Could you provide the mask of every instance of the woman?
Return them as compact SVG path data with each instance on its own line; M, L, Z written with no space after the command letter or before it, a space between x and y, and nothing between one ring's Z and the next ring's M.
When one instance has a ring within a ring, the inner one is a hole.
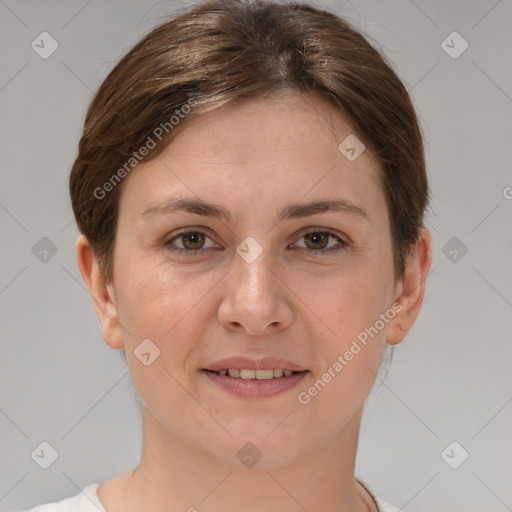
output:
M70 180L71 199L81 234L77 242L77 262L96 309L106 343L125 352L134 384L143 402L143 447L140 465L108 482L91 484L78 496L32 509L37 512L84 511L267 511L299 510L330 512L396 511L353 474L363 405L373 385L386 346L400 343L420 312L431 255L431 240L423 221L429 198L421 133L411 101L402 83L383 57L345 20L313 6L228 0L212 0L161 25L144 37L109 74L91 103Z

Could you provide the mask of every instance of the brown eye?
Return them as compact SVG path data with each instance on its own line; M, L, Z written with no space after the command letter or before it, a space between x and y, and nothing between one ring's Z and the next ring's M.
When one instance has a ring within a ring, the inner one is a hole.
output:
M205 241L205 237L204 233L196 232L191 232L179 235L179 237L182 237L183 245L185 249L194 250L201 249Z
M329 239L332 235L330 233L322 232L311 232L303 236L306 242L306 246L311 249L323 249L327 246Z
M303 234L300 240L304 240L303 245L299 245L297 246L314 256L320 256L324 255L326 256L336 251L345 249L350 244L335 234L328 231L316 231L310 231ZM331 243L332 239L335 243Z
M165 244L166 249L179 253L185 253L188 255L193 255L201 253L209 249L215 248L215 244L211 240L204 232L189 230L177 234L168 240ZM208 240L210 240L210 246L204 247Z

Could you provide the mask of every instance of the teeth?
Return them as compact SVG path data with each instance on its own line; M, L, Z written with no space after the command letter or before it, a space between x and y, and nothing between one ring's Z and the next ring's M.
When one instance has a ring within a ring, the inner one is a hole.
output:
M256 378L259 380L263 380L272 379L273 377L273 369L269 369L265 370L256 370Z
M262 370L240 369L223 369L216 372L220 375L224 376L228 375L231 377L246 379L268 380L277 377L288 376L292 375L295 371L284 369L268 369Z

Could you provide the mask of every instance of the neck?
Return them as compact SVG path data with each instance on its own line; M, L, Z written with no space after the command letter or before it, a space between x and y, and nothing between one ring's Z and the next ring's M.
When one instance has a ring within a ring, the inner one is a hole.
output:
M166 432L145 406L143 412L143 446L140 464L131 471L101 486L97 494L108 512L139 510L149 510L167 512L175 510L187 511L240 509L247 512L295 510L306 510L310 512L365 512L377 510L371 498L354 479L354 470L361 416L361 411L351 421L335 440L310 448L287 464L268 464L263 468L257 463L251 468L243 468L233 460L232 465Z

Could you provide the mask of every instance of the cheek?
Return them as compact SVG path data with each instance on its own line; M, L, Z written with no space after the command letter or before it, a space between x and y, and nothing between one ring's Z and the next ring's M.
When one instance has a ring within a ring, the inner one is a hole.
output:
M156 337L161 337L163 333L172 328L173 324L187 312L193 306L194 300L198 295L201 284L193 273L175 269L164 260L162 255L152 253L148 254L128 246L122 255L120 250L116 263L116 271L117 287L121 299L118 304L120 314L140 332L141 329L150 332Z
M313 276L298 281L300 290L298 294L310 311L316 313L325 326L328 333L333 340L346 341L355 337L361 330L374 324L379 318L380 314L385 312L391 305L393 293L391 258L388 263L384 265L380 262L378 257L366 257L359 260L354 259L349 265L322 277Z
M171 410L185 413L191 405L190 397L183 390L188 388L188 376L184 367L193 344L187 341L199 339L201 326L197 315L202 303L197 301L206 294L202 287L208 284L189 276L185 279L182 274L155 265L145 266L142 258L136 269L134 265L126 265L123 272L119 264L119 295L118 308L120 321L126 329L124 336L127 360L133 382L142 400L153 412L155 416L164 415L159 419L164 423L166 412Z
M315 338L315 358L317 362L311 379L298 390L297 402L311 422L312 430L322 431L324 438L335 437L339 431L361 408L375 381L385 347L386 333L386 323L382 329L375 329L376 322L381 322L380 315L386 312L389 305L387 299L389 292L384 278L377 282L366 266L366 271L360 273L355 271L331 280L315 302L307 302L312 310L321 312L319 316L329 329L316 322L313 334Z
M355 263L348 268L320 281L316 278L304 281L299 294L303 299L309 310L315 313L319 321L312 323L318 364L315 377L323 381L318 386L322 392L325 400L343 400L348 404L352 402L356 405L369 392L380 364L386 341L386 330L395 313L392 309L393 279L391 253L389 248L389 258L382 258L376 253ZM323 384L328 390L324 391Z
M203 275L190 269L181 269L171 268L169 264L164 264L140 257L131 261L127 260L118 266L118 284L119 295L118 308L120 320L127 331L124 335L126 350L133 357L133 353L144 339L149 339L161 350L157 361L166 368L170 369L177 377L184 378L188 353L194 348L194 343L201 338L207 321L212 312L207 309L211 307L210 293L218 280L213 274ZM134 369L139 367L136 363Z
M141 337L152 339L164 350L163 343L164 339L174 338L172 333L181 329L187 322L187 316L192 311L194 304L193 293L188 290L183 290L177 282L171 284L164 280L145 275L147 279L141 280L132 287L132 291L125 294L119 309L121 320L126 322L129 333L124 340L131 345L136 344Z

